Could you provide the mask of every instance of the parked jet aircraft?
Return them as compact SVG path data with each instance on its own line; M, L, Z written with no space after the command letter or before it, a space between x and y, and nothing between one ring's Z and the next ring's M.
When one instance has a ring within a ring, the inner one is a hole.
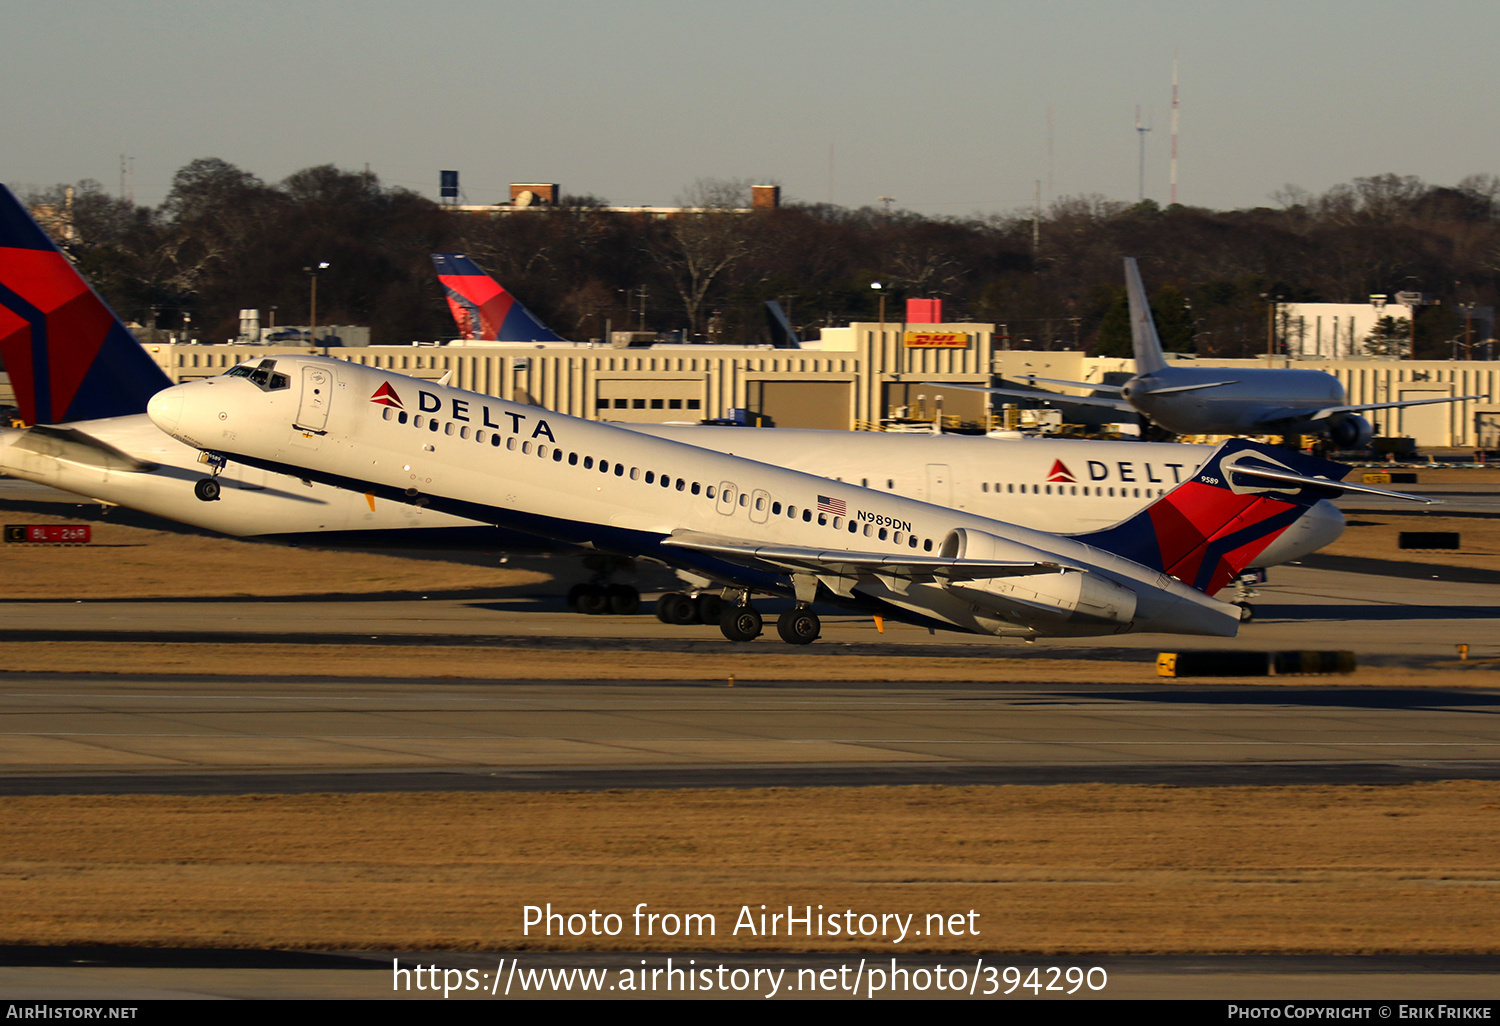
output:
M721 583L730 602L719 624L729 640L748 641L760 634L761 616L748 601L753 592L794 596L797 608L778 620L778 633L788 643L807 644L821 632L813 601L833 601L930 627L1026 638L1148 632L1234 636L1240 610L1210 597L1321 498L1342 491L1343 465L1236 441L1224 444L1194 475L1128 521L1104 531L1070 537L1026 529L970 514L371 368L315 356L282 356L159 392L147 409L158 426L183 442L221 457L618 554L652 558Z
M368 544L437 544L493 550L545 544L539 540L408 504L393 504L235 462L213 478L198 460L199 452L162 434L144 414L147 400L170 382L9 192L0 185L0 353L9 368L27 430L0 430L0 472L236 536L315 535ZM1006 442L960 437L679 428L681 441L730 450L811 473L854 480L863 475L889 482L886 490L1035 527L1077 532L1116 523L1138 510L1164 482L1174 482L1201 463L1209 447L1179 446L1169 452L1136 443ZM1337 537L1344 521L1325 501L1277 537L1257 562L1266 566L1300 558ZM602 582L579 585L573 597L586 612L632 612L639 600L633 587ZM470 294L498 296L500 287L477 285ZM198 502L184 493L193 484L201 498L223 500ZM1064 487L1074 472L1083 485Z
M1358 448L1369 443L1374 429L1361 414L1365 411L1484 398L1468 396L1349 405L1339 379L1323 371L1299 369L1234 369L1190 367L1166 362L1134 257L1124 259L1136 374L1122 386L1039 378L1029 380L1119 394L1120 398L1064 396L1059 401L1110 408L1129 414L1139 413L1164 430L1179 434L1325 434L1338 448ZM999 388L979 388L995 394L1035 399L1046 399L1051 393ZM942 387L967 388L975 387L945 383Z

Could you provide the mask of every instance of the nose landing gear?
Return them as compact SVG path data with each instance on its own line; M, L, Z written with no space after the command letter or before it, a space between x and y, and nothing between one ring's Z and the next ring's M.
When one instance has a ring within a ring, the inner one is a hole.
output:
M221 487L215 476L198 480L194 486L194 494L200 501L209 502L220 500Z

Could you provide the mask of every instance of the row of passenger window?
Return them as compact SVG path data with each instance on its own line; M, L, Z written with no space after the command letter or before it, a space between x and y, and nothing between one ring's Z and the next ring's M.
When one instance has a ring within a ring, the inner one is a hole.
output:
M596 410L605 411L612 408L617 410L632 409L674 409L701 410L701 399L623 398L599 398L596 404Z
M1003 486L1005 494L1028 494L1035 494L1083 496L1106 497L1116 497L1116 488L1109 486L1068 485L1056 484L1054 493L1054 485L1020 484L1008 483ZM1165 489L1136 488L1130 489L1121 486L1118 490L1118 497L1150 498L1165 495ZM981 485L982 492L1002 493L1002 483L985 483Z
M477 443L527 454L535 452L538 457L583 468L630 479L712 499L719 499L717 487L631 467L627 469L624 464L565 451L558 447L481 429L382 406L382 419L463 439L474 439ZM898 531L804 507L769 500L767 494L753 496L739 490L734 505L764 513L769 502L769 514L810 523L816 518L817 524L854 534L862 532L864 536L927 552L933 551L934 545L932 539L920 539L910 532Z

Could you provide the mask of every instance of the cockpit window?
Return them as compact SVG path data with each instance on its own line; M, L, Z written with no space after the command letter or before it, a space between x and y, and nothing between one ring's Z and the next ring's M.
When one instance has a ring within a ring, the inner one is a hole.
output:
M286 374L274 372L276 361L271 358L265 358L256 365L247 363L236 366L227 372L225 376L243 377L248 379L264 392L289 388L290 380Z

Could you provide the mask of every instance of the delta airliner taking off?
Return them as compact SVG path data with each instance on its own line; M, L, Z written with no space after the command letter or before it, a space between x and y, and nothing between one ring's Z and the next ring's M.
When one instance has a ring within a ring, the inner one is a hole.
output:
M25 428L0 430L0 472L232 535L334 537L346 531L361 544L432 545L489 549L531 548L545 541L414 505L390 502L236 462L210 479L197 451L165 435L145 416L146 403L171 382L9 192L0 185L0 352L7 364ZM867 481L874 488L1031 527L1067 532L1097 529L1117 523L1198 468L1212 448L1062 440L1003 441L955 436L636 425L636 429L844 481ZM529 312L466 258L441 254L434 259L454 307L489 334L506 339L552 336ZM1298 559L1339 537L1344 519L1329 502L1320 502L1257 556L1257 567ZM602 579L575 587L581 610L631 612L639 599L628 584L603 585Z
M1346 490L1343 465L1236 441L1224 444L1196 472L1134 517L1110 529L1070 537L1022 528L984 517L350 363L311 356L267 358L215 378L175 386L153 396L147 411L158 426L184 443L223 458L611 553L655 559L719 583L728 602L719 626L732 641L758 636L762 620L749 600L755 592L795 597L797 607L777 622L783 640L806 644L820 633L812 602L830 601L932 627L1022 638L1148 632L1234 636L1240 610L1211 597L1319 500Z

